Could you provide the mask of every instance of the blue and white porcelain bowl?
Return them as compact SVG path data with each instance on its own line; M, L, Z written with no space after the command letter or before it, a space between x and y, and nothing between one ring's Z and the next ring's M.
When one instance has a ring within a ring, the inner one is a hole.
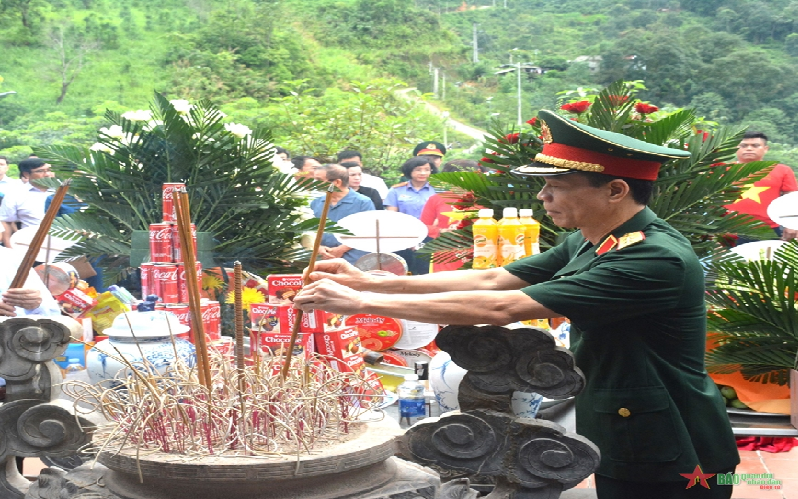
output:
M441 409L441 413L460 410L458 400L459 386L467 371L454 363L447 352L440 352L431 359L429 367L429 375L430 385ZM518 417L535 418L543 400L543 396L535 393L516 392L512 396L511 404L513 413Z
M95 383L120 376L127 376L128 365L118 359L121 357L138 369L153 369L164 375L168 368L176 363L175 351L180 360L190 367L196 364L195 346L188 341L175 337L169 337L188 332L188 327L181 324L173 313L162 311L153 312L132 312L118 315L112 326L103 332L110 338L99 342L86 354L87 372L91 381Z

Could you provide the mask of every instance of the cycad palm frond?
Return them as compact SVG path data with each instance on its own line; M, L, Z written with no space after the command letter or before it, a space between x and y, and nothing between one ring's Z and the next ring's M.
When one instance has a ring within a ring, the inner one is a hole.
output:
M793 266L789 263L798 260L798 243L792 241L778 249L773 260L766 259L747 261L731 255L716 262L714 267L718 274L714 287L708 294L707 301L714 308L708 316L708 329L716 333L720 345L707 354L707 368L712 372L732 369L735 365L745 378L784 384L788 378L788 370L795 367L796 357L798 350L798 314L796 296L798 289L798 278Z

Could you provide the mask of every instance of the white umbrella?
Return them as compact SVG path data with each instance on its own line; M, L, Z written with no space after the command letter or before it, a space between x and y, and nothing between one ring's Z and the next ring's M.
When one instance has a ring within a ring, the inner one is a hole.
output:
M398 212L390 211L375 210L356 213L345 217L337 222L338 225L350 231L353 235L334 234L338 241L345 245L359 250L376 253L393 252L414 247L423 241L428 235L427 226L415 217Z
M769 218L778 224L789 229L798 229L798 192L791 192L776 199L768 206L767 213Z

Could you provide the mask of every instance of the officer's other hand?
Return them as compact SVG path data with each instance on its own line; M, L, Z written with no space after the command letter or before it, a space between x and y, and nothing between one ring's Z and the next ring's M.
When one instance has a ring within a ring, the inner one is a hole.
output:
M361 304L361 293L350 288L328 279L323 279L305 286L293 299L294 307L309 312L316 309L338 314L351 315L356 313L360 310Z
M4 303L12 306L13 307L20 307L26 310L32 310L39 307L41 304L42 300L40 291L36 289L16 288L12 288L1 294Z
M313 272L309 275L311 283L319 281L323 279L329 279L354 289L362 289L359 287L365 285L369 276L365 273L356 268L343 259L338 259L326 260L316 262Z

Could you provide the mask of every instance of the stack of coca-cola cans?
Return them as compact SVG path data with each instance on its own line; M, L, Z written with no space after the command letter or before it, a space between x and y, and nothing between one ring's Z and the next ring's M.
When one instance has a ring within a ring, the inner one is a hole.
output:
M163 210L163 222L149 225L150 262L140 264L141 278L142 298L156 294L160 299L156 305L156 309L164 309L175 314L183 325L192 326L190 318L188 288L186 278L186 269L183 261L176 220L176 213L173 201L173 192L186 186L181 183L164 183L162 188ZM204 329L206 338L211 341L220 339L221 333L221 311L219 302L202 299L201 304ZM197 251L196 224L191 224L195 256ZM202 267L198 260L195 269L199 282L202 278ZM194 341L193 327L188 336Z

